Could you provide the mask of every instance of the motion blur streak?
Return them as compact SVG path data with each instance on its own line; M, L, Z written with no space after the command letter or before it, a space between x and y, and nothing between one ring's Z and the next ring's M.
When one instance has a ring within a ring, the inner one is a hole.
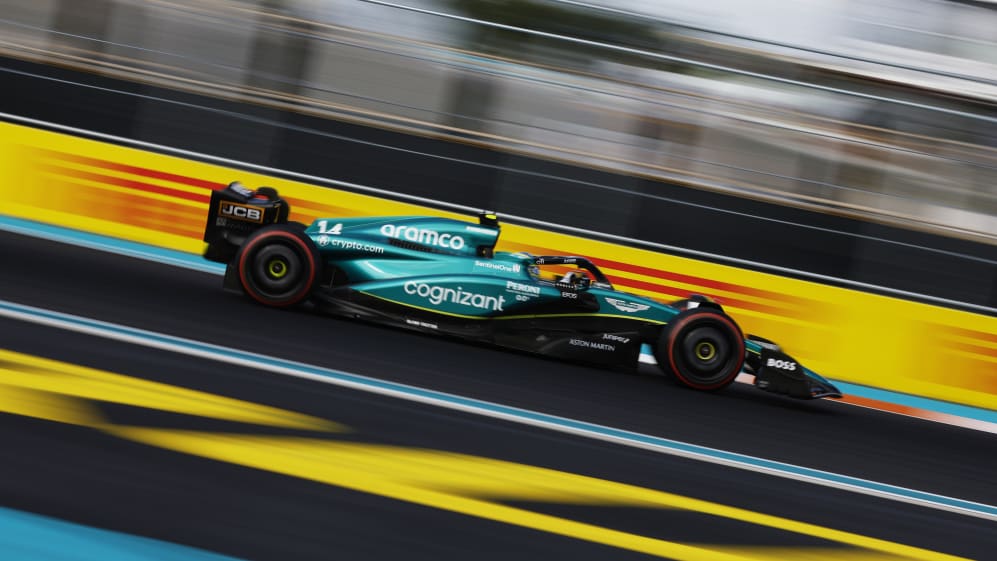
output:
M109 422L92 407L95 401L111 401L125 405L256 424L338 432L341 427L294 413L201 392L165 386L133 378L11 352L0 352L3 376L0 386L0 411L90 427L127 439L176 451L314 481L606 545L684 561L717 560L756 560L773 558L957 560L961 558L824 527L678 495L560 471L475 456L431 450L347 442L300 436L267 436L117 425ZM525 501L688 510L836 542L847 549L820 547L765 548L695 545L661 540L510 506L502 501Z
M201 433L134 428L112 429L112 433L122 437L169 449L367 492L506 523L683 561L703 560L802 559L808 558L863 559L886 559L959 559L952 556L682 496L547 469L453 453L361 444L334 444L321 440ZM855 552L817 548L764 548L762 552L731 547L720 550L707 546L668 542L503 505L501 501L519 500L649 508L686 509L826 539L871 551Z
M536 31L531 29L500 24L493 22L464 17L457 15L429 10L378 0L360 0L360 1L392 8L459 20L479 25L543 37L551 38L577 45L596 47L610 51L618 51L665 61L682 63L707 69L732 73L737 75L774 81L774 82L874 100L972 118L997 123L997 118L959 111L955 111L944 107L910 102L902 99L887 98L860 92L828 87L814 83L784 78L768 74L739 70L735 68L716 64L706 63L653 51L638 49L562 35Z
M23 117L7 113L0 113L1 118L46 130L50 129L121 145L193 159L239 169L280 176L316 184L463 213L475 213L479 208L364 185L280 169L91 131ZM848 278L823 275L796 268L790 268L713 253L706 252L533 219L524 216L504 215L519 222L543 229L554 229L584 236L594 235L613 242L650 247L666 252L711 260L736 266L747 266L776 274L782 274L881 292L893 295L997 315L997 308L920 293L854 281ZM174 191L179 198L201 201L207 196L194 191L184 193L143 182L145 178L158 179L178 185L214 189L221 188L220 184L192 177L42 148L38 152L57 162L69 162L99 170L118 172L140 177L142 182L99 174L84 170L74 171L61 165L48 163L40 166L65 177L97 179L104 187L125 186L154 195L167 195ZM916 248L929 254L945 255L966 261L987 264L997 263L991 256L983 257L843 230L834 229L697 203L681 199L645 194L645 197L719 213L742 216L763 222L825 232L852 238L879 242L901 248ZM303 220L324 216L336 206L318 205L308 199L291 199ZM619 192L629 192L616 187L557 177L572 184ZM539 179L556 179L551 175L521 170L516 172ZM453 161L458 161L451 157L428 153L415 152L420 157ZM378 144L380 149L410 152L404 148ZM355 139L342 138L350 142L369 143ZM459 160L463 165L475 162ZM344 207L345 214L353 211Z
M833 379L987 409L997 409L994 342L973 334L997 333L997 318L775 275L596 240L593 236L569 235L508 223L503 226L502 248L542 254L579 254L598 258L612 255L609 272L614 283L633 292L667 301L691 292L711 296L722 302L748 333L765 333L818 372ZM272 185L290 201L292 220L307 222L322 216L405 215L431 214L465 219L465 215L335 188L326 188L245 170L259 168L228 161L222 166L178 157L23 126L0 122L0 169L5 169L9 180L0 184L4 213L12 216L194 254L202 252L201 234L209 189L239 179L248 185Z
M239 561L234 558L171 543L74 524L52 518L0 507L0 548L10 559L25 560L91 561L99 560L118 561Z
M640 2L659 16L636 20L620 13L582 9L579 2L434 0L313 2L305 0L221 1L207 5L189 0L146 2L101 0L94 11L76 8L81 0L10 1L0 51L11 57L225 98L353 122L483 143L487 145L689 182L697 187L862 216L994 241L993 198L987 189L994 172L989 104L995 96L991 56L993 12L971 2L868 2L812 1L805 10L787 10L770 0L744 7L729 0L689 9L680 2ZM809 46L775 47L789 43L728 34L719 29L732 23L754 36L765 26L799 35ZM682 11L702 25L689 27Z
M0 315L10 318L243 367L247 367L434 406L551 430L617 444L776 476L990 520L997 519L997 507L980 503L775 461L575 420L378 379L167 335L7 302L0 300Z
M89 409L81 399L124 404L195 416L286 428L332 431L341 431L341 427L324 420L247 402L210 394L21 354L0 349L0 370L3 374L0 384L3 388L0 398L0 407L5 411L21 415L50 419L65 423L98 426L104 423L96 412Z

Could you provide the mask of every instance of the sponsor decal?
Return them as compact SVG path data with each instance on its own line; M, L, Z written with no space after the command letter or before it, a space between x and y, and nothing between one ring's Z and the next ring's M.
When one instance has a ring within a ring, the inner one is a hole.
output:
M597 350L606 351L615 351L616 347L610 344L585 340L583 339L569 339L569 345Z
M538 296L541 292L541 287L513 281L506 281L506 287L507 289L514 292Z
M321 220L316 223L321 234L327 234L340 235L343 227L343 223L336 223L330 227L328 220Z
M766 366L782 370L791 371L796 371L797 365L794 361L776 359L772 358L767 358Z
M649 309L650 306L646 304L637 303L614 298L605 298L606 302L610 304L617 309L628 313L632 313Z
M602 339L614 341L619 342L625 344L630 342L630 338L624 337L619 335L608 333L602 334Z
M574 257L538 257L535 261L536 264L541 265L549 264L553 265L566 264L577 264L578 259Z
M218 215L224 217L244 221L258 223L262 223L264 218L264 213L262 209L257 207L235 203L228 201L221 201L218 210Z
M506 287L507 291L514 293L516 301L526 301L539 296L541 292L541 287L513 281L506 281Z
M499 271L513 273L519 273L522 267L518 264L501 263L488 261L475 260L475 266Z
M578 299L578 294L574 292L566 291L561 291L561 294L560 292L562 298L571 299Z
M433 323L416 320L410 319L406 319L406 324L418 327L433 329L438 329L438 325Z
M349 240L322 235L317 238L317 243L322 247L331 246L338 249L349 250L353 250L362 252L380 254L385 252L384 248L380 246Z
M458 235L447 233L442 234L434 230L424 229L402 225L398 226L391 224L385 224L380 229L381 233L389 238L400 239L429 246L433 246L455 250L459 250L465 247L465 242L464 238Z
M413 281L408 281L403 286L406 294L417 295L428 300L435 306L445 302L478 309L502 311L506 299L502 296L489 296L477 293L465 291L460 287L453 288L439 286Z

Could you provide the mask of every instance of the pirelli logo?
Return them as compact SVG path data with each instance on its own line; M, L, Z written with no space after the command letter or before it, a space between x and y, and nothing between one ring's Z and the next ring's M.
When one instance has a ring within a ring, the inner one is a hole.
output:
M235 203L227 201L221 201L218 210L218 215L224 217L250 222L259 223L263 223L264 215L263 209L257 207Z

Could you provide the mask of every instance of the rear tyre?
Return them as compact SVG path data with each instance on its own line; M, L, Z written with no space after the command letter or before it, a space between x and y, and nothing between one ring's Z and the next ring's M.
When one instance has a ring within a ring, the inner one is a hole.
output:
M301 302L311 294L320 275L321 261L319 253L311 241L300 229L286 225L274 225L260 229L247 238L236 257L234 265L237 269L239 281L245 293L258 302L271 307L289 307Z
M666 325L662 331L654 348L655 357L662 370L683 385L696 390L715 391L724 388L732 383L743 366L745 351L743 336L737 324L728 316L719 310L698 308L682 312Z

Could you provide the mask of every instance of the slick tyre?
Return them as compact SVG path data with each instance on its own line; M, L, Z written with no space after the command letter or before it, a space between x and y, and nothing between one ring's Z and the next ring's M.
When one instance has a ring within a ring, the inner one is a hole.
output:
M274 307L288 307L300 303L311 294L320 276L321 258L313 243L300 229L285 225L275 225L260 229L249 236L237 255L234 264L237 269L239 281L246 294L263 305Z
M745 350L742 332L734 321L721 311L713 309L691 309L681 313L674 318L663 329L654 348L654 355L662 370L680 384L693 389L704 391L715 391L726 387L732 383L740 371L744 362Z

